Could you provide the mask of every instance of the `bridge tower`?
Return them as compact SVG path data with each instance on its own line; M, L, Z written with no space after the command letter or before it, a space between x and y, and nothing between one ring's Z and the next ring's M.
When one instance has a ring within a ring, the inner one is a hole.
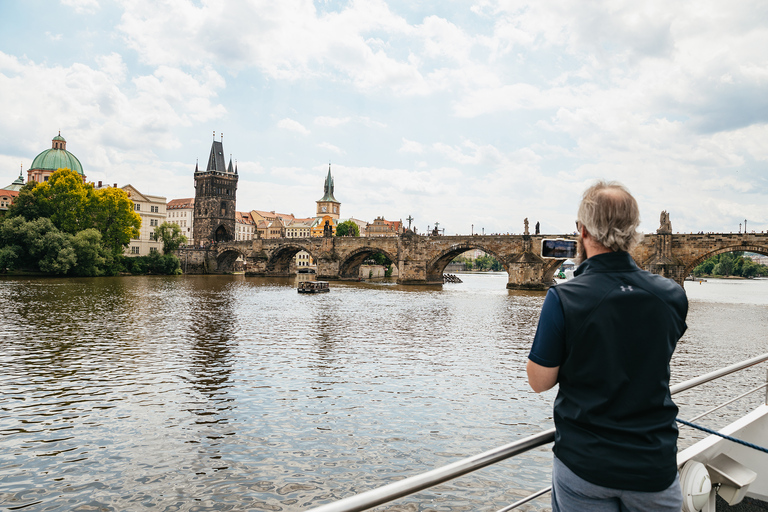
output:
M196 163L194 175L195 185L195 195L193 229L193 236L194 244L198 246L213 242L221 242L235 240L236 193L238 178L237 168L233 166L231 157L227 167L223 152L223 142L214 140L211 149L207 166L205 170L201 171Z

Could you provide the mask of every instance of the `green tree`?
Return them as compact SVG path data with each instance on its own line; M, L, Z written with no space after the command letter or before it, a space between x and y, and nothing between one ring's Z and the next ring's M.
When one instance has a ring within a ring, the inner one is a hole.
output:
M138 238L140 234L141 218L133 209L133 204L125 191L119 188L108 187L101 189L95 190L94 203L94 226L102 235L102 244L110 250L114 255L121 254L132 238Z
M187 243L187 237L183 235L180 227L172 223L164 222L156 227L154 231L155 238L162 241L163 245L163 253L167 254L178 249L183 244Z
M338 224L336 228L336 236L354 236L356 237L360 235L359 231L359 227L352 220L348 220Z
M51 175L48 181L37 184L32 193L37 206L38 216L50 218L54 226L63 233L74 234L80 231L94 227L93 210L96 205L94 187L83 182L81 175L68 169L59 169Z
M59 169L51 175L48 181L41 183L29 182L21 189L16 202L9 208L8 217L20 217L29 221L41 218L48 218L59 231L72 235L88 229L96 229L101 235L100 243L110 251L113 256L121 254L132 238L138 238L141 225L141 217L134 211L132 202L124 190L115 188L94 189L93 185L83 183L81 175L68 169ZM107 264L114 259L107 258Z
M83 276L100 276L110 271L112 266L113 255L109 247L103 245L101 232L93 228L78 232L74 237L72 237L71 244L75 254L76 260L76 264L71 271L74 275Z

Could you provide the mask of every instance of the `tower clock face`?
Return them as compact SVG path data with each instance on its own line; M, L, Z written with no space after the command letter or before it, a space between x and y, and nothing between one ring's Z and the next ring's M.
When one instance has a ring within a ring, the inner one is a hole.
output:
M321 209L322 212L326 212L327 211L327 207L326 206L322 206Z

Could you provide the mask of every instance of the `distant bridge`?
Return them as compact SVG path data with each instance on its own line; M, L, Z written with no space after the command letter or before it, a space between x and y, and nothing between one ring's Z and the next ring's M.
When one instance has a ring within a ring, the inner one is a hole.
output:
M399 284L443 284L442 274L449 262L466 251L479 249L497 258L508 273L507 289L547 289L563 260L541 259L541 240L547 238L577 239L575 235L482 235L460 236L422 236L409 233L396 237L350 237L261 239L220 243L208 249L182 249L179 254L191 273L232 272L236 260L243 258L246 274L261 276L288 276L296 273L294 256L301 251L308 252L317 263L317 279L338 280L357 280L360 266L365 260L378 253L386 255L397 267ZM640 267L674 280L682 286L684 280L698 264L711 256L727 252L746 251L768 255L768 234L758 233L730 234L687 234L657 233L645 235L642 242L631 252L632 256Z

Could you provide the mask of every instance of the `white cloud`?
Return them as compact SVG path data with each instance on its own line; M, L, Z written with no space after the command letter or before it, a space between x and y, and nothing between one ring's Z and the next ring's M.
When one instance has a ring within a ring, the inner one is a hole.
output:
M326 142L322 142L322 143L317 144L317 147L333 152L339 155L343 155L347 153L346 152L342 150L342 149L336 146Z
M299 122L289 118L281 119L277 124L278 128L286 130L293 131L299 133L303 135L309 135L310 131L307 129Z
M399 150L400 152L409 153L413 153L420 154L424 152L424 145L420 143L402 138L402 145Z
M335 127L343 125L349 123L351 119L350 117L339 118L333 117L324 116L320 116L315 118L314 122L320 126L331 127Z
M99 10L100 6L98 0L61 0L62 5L74 8L77 13L83 13L90 14L94 13Z

